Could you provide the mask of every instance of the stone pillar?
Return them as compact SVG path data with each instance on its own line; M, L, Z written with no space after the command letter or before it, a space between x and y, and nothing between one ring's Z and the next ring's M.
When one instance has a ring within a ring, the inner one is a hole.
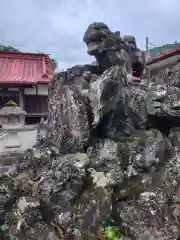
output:
M8 134L6 137L6 141L4 146L6 150L7 149L18 149L20 148L22 144L19 135L18 137L18 133L16 129L9 129L7 130Z
M19 101L19 106L21 110L24 110L24 97L20 92Z
M20 93L19 100L19 106L21 110L24 110L24 97L22 93ZM21 114L23 115L19 115L19 123L22 125L24 125L25 121L25 115Z

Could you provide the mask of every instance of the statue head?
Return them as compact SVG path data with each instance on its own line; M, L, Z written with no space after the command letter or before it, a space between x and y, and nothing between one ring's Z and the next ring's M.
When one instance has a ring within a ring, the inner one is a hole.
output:
M130 35L124 35L123 37L123 41L131 47L132 46L137 47L136 42L136 38L134 36Z
M106 24L105 24L101 22L97 22L90 24L86 31L84 35L83 40L86 44L88 49L87 50L88 54L91 55L95 56L95 55L104 51L107 47L106 42L107 44L107 41L110 37L112 33Z
M106 24L100 22L97 22L90 24L86 31L84 35L83 41L86 43L87 47L87 51L89 55L95 56L96 60L97 61L99 66L103 69L103 71L109 68L110 66L118 64L124 64L125 61L127 61L127 57L124 60L124 57L121 51L123 48L123 50L128 56L128 47L122 40L119 31L115 32L116 33L112 32Z
M132 63L132 69L133 75L138 77L142 76L144 68L145 62L145 57L143 53L140 49L138 49L136 42L136 38L134 36L130 35L124 35L122 39L128 45L130 52L130 56Z

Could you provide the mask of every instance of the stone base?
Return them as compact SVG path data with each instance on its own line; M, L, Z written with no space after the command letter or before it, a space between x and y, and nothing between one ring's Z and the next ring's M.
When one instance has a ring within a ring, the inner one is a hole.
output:
M15 132L11 131L13 132L8 132L8 134L6 138L6 142L5 143L4 148L9 149L14 149L21 148L21 144L22 146L20 139L20 138L17 133L18 132Z

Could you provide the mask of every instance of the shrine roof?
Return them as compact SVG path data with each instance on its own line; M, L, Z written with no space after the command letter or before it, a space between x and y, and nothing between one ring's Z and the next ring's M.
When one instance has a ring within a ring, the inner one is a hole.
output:
M48 55L44 54L29 53L15 52L0 52L0 83L19 84L29 84L48 83L52 81L53 80L54 70L54 65L50 59Z

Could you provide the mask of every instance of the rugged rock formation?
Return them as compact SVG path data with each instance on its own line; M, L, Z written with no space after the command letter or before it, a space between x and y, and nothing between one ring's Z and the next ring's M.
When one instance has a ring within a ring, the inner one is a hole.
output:
M37 145L32 149L28 149L23 155L16 157L17 162L15 171L10 175L0 174L0 213L1 239L29 239L39 240L66 239L71 240L90 239L95 240L102 239L174 240L178 240L180 227L179 180L179 144L180 139L179 118L179 104L180 96L178 87L163 85L146 86L135 84L129 84L127 80L127 71L131 65L128 44L122 41L118 32L114 33L103 23L94 23L89 26L84 36L84 40L87 44L88 52L96 57L96 64L89 64L82 66L76 66L64 72L56 74L53 82L49 89L49 115L46 122L41 122L38 131Z
M164 85L164 84L168 86L180 87L180 64L179 61L176 65L170 68L167 68L151 78L151 83L150 81L151 86L161 84L159 85Z

